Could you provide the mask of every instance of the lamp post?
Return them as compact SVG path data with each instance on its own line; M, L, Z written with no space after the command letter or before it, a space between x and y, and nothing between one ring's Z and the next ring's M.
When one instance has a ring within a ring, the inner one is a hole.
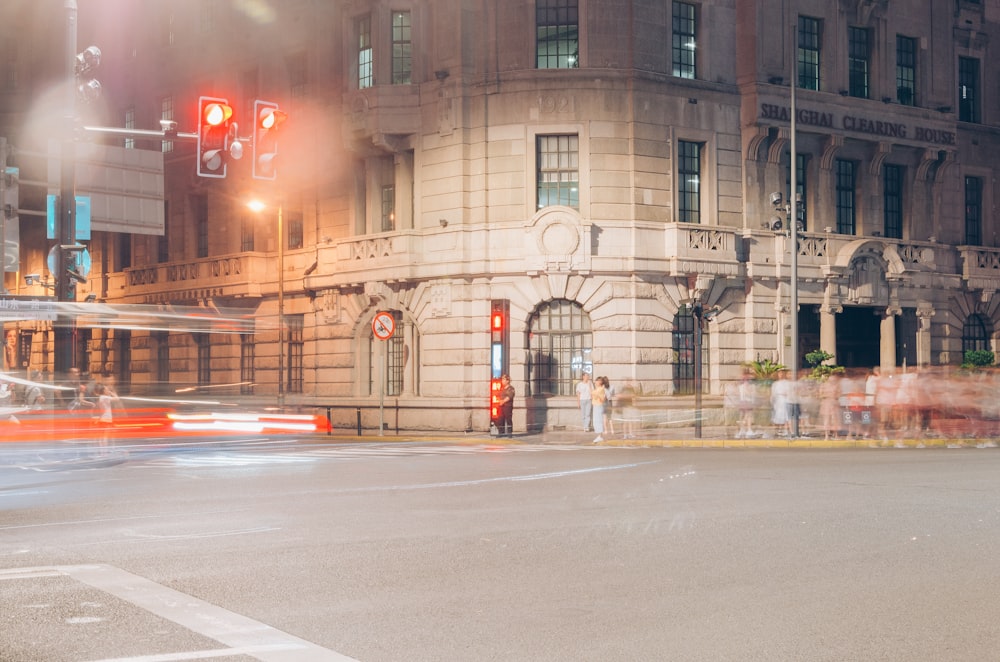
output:
M285 338L284 309L284 241L283 218L283 205L279 203L277 209L278 259L277 295L278 299L278 362L277 393L278 405L283 409L285 396L284 367ZM252 210L258 212L266 208L265 204L258 200L252 200L246 204Z

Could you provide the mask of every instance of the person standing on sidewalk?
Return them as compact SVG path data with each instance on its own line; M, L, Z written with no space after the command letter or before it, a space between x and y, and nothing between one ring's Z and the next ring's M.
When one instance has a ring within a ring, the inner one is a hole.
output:
M591 396L592 386L589 373L584 372L576 386L575 390L579 399L582 419L583 432L587 432L591 430L592 409L592 398Z
M617 390L610 382L606 376L602 377L605 390L605 397L606 399L604 409L603 429L610 435L616 435L614 420L617 413L615 398L617 394Z
M607 400L606 378L598 376L594 381L594 387L591 394L592 411L594 430L597 434L592 443L599 443L604 441L603 435L604 431L604 411Z
M499 396L500 413L498 435L502 437L511 437L513 427L512 420L515 394L515 390L510 381L509 375L504 374L501 378L501 390Z

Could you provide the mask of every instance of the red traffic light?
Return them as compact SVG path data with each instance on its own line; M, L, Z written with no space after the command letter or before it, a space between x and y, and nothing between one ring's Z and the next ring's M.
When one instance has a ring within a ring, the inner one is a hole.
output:
M199 97L198 113L199 121L197 144L198 161L197 166L197 174L203 177L222 178L226 177L227 152L230 146L230 130L236 125L232 125L233 109L225 98ZM239 158L239 154L234 152L233 158Z
M259 110L259 114L257 120L259 129L271 130L276 128L287 119L287 113L276 108L268 107Z
M502 330L504 326L504 318L502 313L494 313L492 316L492 330Z
M229 121L233 114L233 108L227 104L214 102L205 104L203 108L203 121L210 126L219 126Z
M277 137L280 125L287 119L287 113L281 111L276 103L260 100L255 100L254 107L253 155L252 174L254 179L272 180L276 179L276 159L278 152Z

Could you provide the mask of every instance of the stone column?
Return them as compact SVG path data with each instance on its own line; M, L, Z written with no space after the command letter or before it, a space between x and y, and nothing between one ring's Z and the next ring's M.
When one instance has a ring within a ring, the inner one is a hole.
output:
M834 365L837 363L836 354L836 314L842 312L842 306L820 306L820 349L825 352L833 356L831 360Z
M882 315L880 326L880 369L887 374L896 367L896 341L895 324L896 316L901 314L901 309L893 307L887 307Z
M918 326L916 337L916 343L917 365L921 367L930 365L931 361L931 319L935 312L931 305L921 305L917 307Z

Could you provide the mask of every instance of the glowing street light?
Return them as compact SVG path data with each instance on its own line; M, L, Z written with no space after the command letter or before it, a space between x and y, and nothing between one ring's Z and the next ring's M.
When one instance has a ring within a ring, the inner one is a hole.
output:
M284 318L284 247L283 214L283 206L279 203L277 210L278 258L278 372L277 394L279 407L283 407L285 391L284 374L285 329ZM260 212L267 208L266 204L259 200L251 200L246 203L248 208L255 212Z

